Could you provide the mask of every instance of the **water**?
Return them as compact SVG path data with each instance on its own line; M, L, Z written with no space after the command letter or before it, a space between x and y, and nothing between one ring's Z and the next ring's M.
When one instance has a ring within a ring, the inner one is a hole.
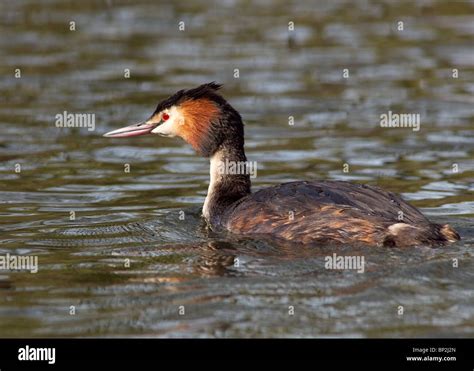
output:
M317 5L300 2L195 1L157 4L151 1L82 1L78 3L53 0L39 4L33 1L3 2L0 14L1 75L0 120L0 253L35 255L39 258L39 273L2 271L0 275L0 336L5 337L32 336L321 337L474 336L474 167L474 48L474 7L472 2L417 1L401 2L332 1ZM463 241L446 248L390 249L341 247L336 253L365 256L366 272L325 270L323 258L336 250L325 246L314 248L278 246L269 242L213 234L205 229L199 215L208 185L208 163L179 140L152 136L119 140L101 137L104 132L147 118L159 100L180 89L214 80L225 84L223 94L243 115L246 125L246 147L249 160L259 162L254 188L300 179L340 179L379 185L401 194L438 223L448 222L460 232ZM421 130L380 128L379 115L386 112L421 113ZM63 112L96 114L96 130L54 127L55 115ZM396 31L399 20L404 21L404 32ZM15 68L21 68L21 79L14 79ZM178 31L178 21L185 21L185 31ZM290 21L295 22L295 32L287 32ZM349 68L349 79L341 78L344 68ZM345 162L351 166L348 174L341 171ZM69 30L71 20L76 22L76 31ZM124 69L130 69L131 78L124 78ZM288 116L294 116L295 125L288 125ZM454 67L459 71L458 79L452 77ZM234 78L234 69L239 68L240 78Z

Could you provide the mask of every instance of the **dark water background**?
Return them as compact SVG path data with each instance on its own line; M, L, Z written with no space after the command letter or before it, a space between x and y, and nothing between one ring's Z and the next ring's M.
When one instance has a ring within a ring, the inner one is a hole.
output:
M341 1L313 2L279 1L70 1L0 1L0 253L38 255L39 273L0 271L0 337L33 336L213 336L222 337L349 336L353 337L474 336L474 103L474 3L466 1ZM249 160L259 162L254 188L300 179L339 179L376 184L401 194L437 222L450 222L464 238L461 242L444 249L341 248L337 253L365 256L366 273L324 270L324 257L335 251L329 248L287 248L260 241L234 239L207 233L199 217L208 182L208 163L179 140L153 136L118 140L101 137L104 132L147 118L159 100L178 90L214 80L225 84L223 94L243 115L246 125L246 144ZM388 111L421 114L421 130L380 128L379 115ZM63 112L96 114L96 130L54 127L55 116ZM348 79L341 78L344 67L351 71ZM404 21L404 32L397 31L397 21ZM350 173L343 173L342 164L350 163ZM185 32L177 30L179 21L185 21ZM14 78L15 68L21 68L21 79ZM68 31L70 21L76 22L76 31ZM295 31L288 32L288 22L295 22ZM452 78L453 68L459 69L459 79ZM295 126L288 126L289 115L295 118ZM404 306L404 315L397 315L398 305ZM126 162L132 167L130 173L123 172ZM178 306L185 306L185 315L179 315ZM294 306L294 316L288 315L288 306ZM70 306L76 306L76 315L70 315ZM16 163L21 165L21 174L14 171ZM239 68L240 78L234 78L234 69ZM453 259L458 259L459 267L453 269ZM123 78L128 67L132 77ZM130 268L124 267L125 259L130 259Z

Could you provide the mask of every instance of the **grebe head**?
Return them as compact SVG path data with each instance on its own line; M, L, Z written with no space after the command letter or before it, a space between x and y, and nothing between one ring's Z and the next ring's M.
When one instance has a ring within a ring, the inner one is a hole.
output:
M198 153L205 157L210 157L223 146L229 146L236 148L243 149L243 124L239 113L217 92L222 86L214 82L210 82L188 90L181 90L158 104L156 109L149 119L143 122L106 133L105 137L128 137L149 134L156 134L168 137L180 137L193 146Z

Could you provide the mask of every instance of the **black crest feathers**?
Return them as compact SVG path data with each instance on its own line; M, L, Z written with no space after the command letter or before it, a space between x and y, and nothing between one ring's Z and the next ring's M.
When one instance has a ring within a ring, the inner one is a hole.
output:
M202 98L208 98L214 101L218 104L225 102L221 96L216 92L223 86L215 82L211 82L209 83L203 84L195 88L186 90L180 90L168 98L158 104L155 113L160 112L175 105L178 105L184 101L189 100L194 100Z

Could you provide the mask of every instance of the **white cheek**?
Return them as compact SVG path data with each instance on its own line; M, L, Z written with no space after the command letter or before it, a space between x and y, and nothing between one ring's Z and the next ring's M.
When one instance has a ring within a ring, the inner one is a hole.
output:
M176 136L176 125L172 119L169 119L169 120L153 129L150 133L173 137Z
M173 137L178 135L179 127L181 125L184 123L184 118L181 113L177 107L171 107L167 112L170 117L168 120L151 131L151 133L166 136Z

